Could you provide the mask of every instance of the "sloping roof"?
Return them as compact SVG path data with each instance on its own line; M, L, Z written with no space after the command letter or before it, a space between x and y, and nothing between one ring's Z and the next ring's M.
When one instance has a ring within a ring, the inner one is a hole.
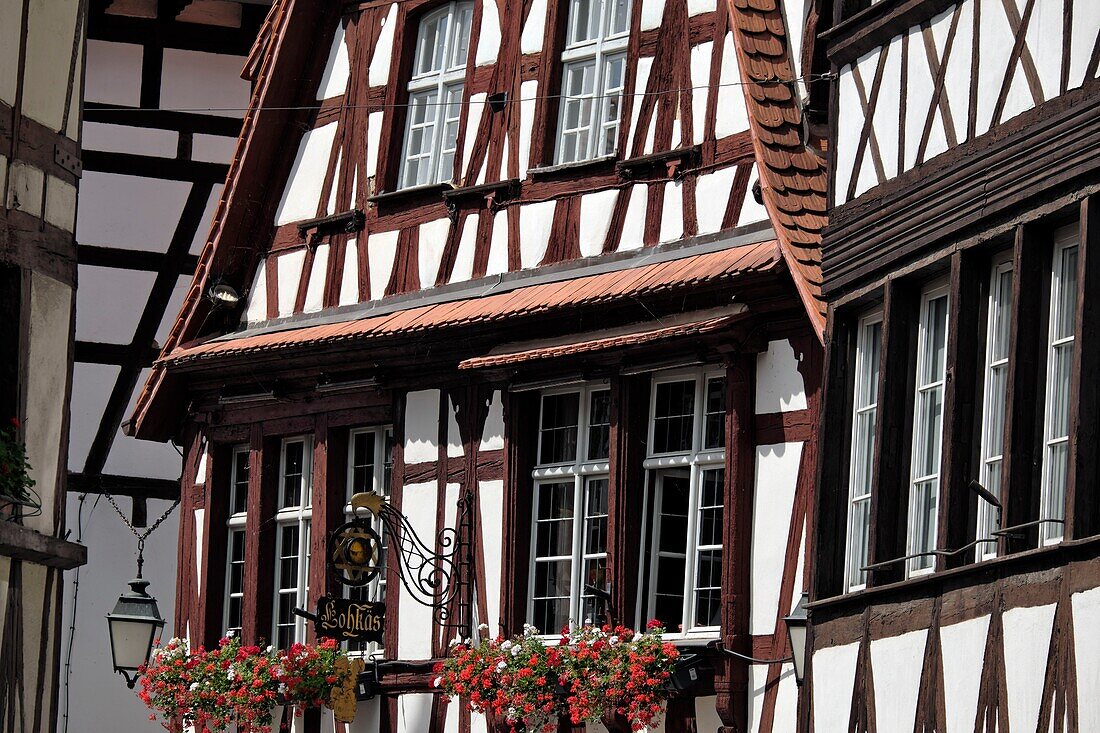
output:
M749 115L750 129L758 162L763 199L776 231L783 254L819 338L823 339L825 323L825 303L821 295L821 233L826 224L826 198L828 178L825 161L807 147L802 140L802 107L796 96L794 78L781 0L727 0Z
M403 336L461 326L543 314L553 311L646 296L741 276L775 271L782 259L776 241L762 242L633 268L518 288L509 292L414 307L373 317L212 341L176 350L157 361L160 366L179 365L205 359L276 351L302 347Z
M635 346L669 339L717 332L740 320L749 312L742 303L739 307L720 309L723 313L707 312L692 312L661 322L666 323L655 328L653 322L636 323L623 327L594 332L576 333L564 338L549 341L516 343L506 344L492 350L485 356L466 359L459 363L459 369L479 369L500 367L546 359L551 359Z

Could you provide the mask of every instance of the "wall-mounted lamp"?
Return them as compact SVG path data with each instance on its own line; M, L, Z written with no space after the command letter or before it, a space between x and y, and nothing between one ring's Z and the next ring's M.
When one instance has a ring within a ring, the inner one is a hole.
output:
M123 675L129 688L133 688L138 678L138 670L148 662L156 635L166 623L160 614L156 599L147 593L148 581L142 579L139 572L139 577L129 582L131 592L121 595L112 611L107 615L110 637L112 658L115 671Z
M792 652L792 660L796 683L801 686L804 676L806 657L806 650L808 615L806 605L808 601L808 594L803 592L798 603L792 612L784 619L787 629L788 638Z
M216 306L221 307L233 307L237 305L241 299L237 290L223 280L217 278L209 287L206 292L206 296L209 301Z

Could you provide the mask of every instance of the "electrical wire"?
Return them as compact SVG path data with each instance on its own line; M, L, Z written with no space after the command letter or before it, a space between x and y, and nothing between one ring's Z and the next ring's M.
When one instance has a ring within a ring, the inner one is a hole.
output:
M70 687L72 654L75 635L76 612L79 594L80 572L82 568L79 566L74 570L70 625L68 629L68 646L66 652L64 675L64 708L62 733L67 733L70 707ZM76 542L81 544L85 525L82 519L84 507L88 492L84 492L79 495L79 502L77 514L77 533ZM98 495L89 512L88 521L90 521L102 495Z
M774 77L742 82L729 82L642 92L582 95L570 95L554 94L515 98L506 101L520 103L547 100L578 100L582 101L612 98L659 96L699 90L741 86L776 84L791 84L796 82L813 83L835 79L835 74L829 72L785 79ZM322 110L326 105L319 103L307 105L237 107L201 107L179 108L112 106L98 107L100 111L119 112L167 112L190 113L243 112L254 109L258 111L301 111ZM415 105L404 103L350 104L333 105L333 109L365 109L408 108ZM488 105L492 103L487 98L479 100L463 100L458 106ZM436 107L441 106L454 106L453 102L440 101L420 103L414 106Z

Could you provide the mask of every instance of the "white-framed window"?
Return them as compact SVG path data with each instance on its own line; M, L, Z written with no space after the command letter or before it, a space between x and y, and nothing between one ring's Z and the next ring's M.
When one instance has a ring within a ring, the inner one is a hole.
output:
M982 408L980 484L1000 499L1004 443L1005 409L1009 363L1009 346L1014 272L1010 252L994 259L991 269L988 302ZM997 539L992 533L997 530L997 509L982 498L978 498L976 539ZM975 548L978 561L997 556L997 544L993 542L980 542Z
M547 635L557 634L563 627L590 619L597 621L595 599L584 592L584 585L605 588L607 568L608 467L610 425L610 391L606 383L600 382L577 388L544 391L541 396L539 427L538 463L533 471L534 487L531 558L528 595L528 621Z
M715 635L720 625L724 521L726 380L721 369L698 369L655 375L651 389L648 454L644 464L649 495L649 545L646 587L647 595L642 606L647 617L661 620L671 635Z
M866 586L866 572L862 569L868 564L871 497L878 401L882 321L881 310L860 317L857 325L849 484L848 525L845 561L846 587L848 591L858 590Z
M247 518L247 505L250 463L250 451L248 445L239 445L232 448L230 474L227 554L225 602L223 628L226 635L239 635L242 628L243 604L243 586L245 555L245 529Z
M473 10L473 2L450 2L425 15L419 23L411 77L408 83L408 101L404 149L399 179L399 188L451 181L453 173Z
M938 501L939 497L948 321L948 293L945 285L935 285L922 291L918 329L912 451L908 522L908 554L931 553L936 547ZM935 559L932 554L909 559L907 564L909 576L934 570Z
M614 154L616 150L620 121L622 96L625 84L627 47L629 39L631 0L569 0L566 37L561 59L563 64L561 98L558 120L556 163L561 164L591 159Z
M1052 281L1047 355L1040 513L1040 518L1062 520L1065 515L1066 484L1068 477L1070 396L1076 317L1078 248L1076 226L1067 226L1056 231L1052 265ZM1059 522L1046 522L1040 525L1040 537L1043 545L1060 542L1064 535L1064 525Z
M352 429L349 434L346 501L344 509L346 522L353 518L349 499L356 493L372 491L388 499L392 469L393 430L389 426ZM356 601L384 602L386 598L386 578L385 561L388 539L384 524L378 522L374 526L382 541L382 568L376 577L364 586L354 587L346 586L345 596ZM372 656L382 650L376 643L348 642L348 651Z
M276 554L273 641L277 648L285 649L292 643L305 641L305 620L293 614L294 608L305 608L308 601L308 585L310 554L310 531L312 487L312 439L308 435L284 439L281 444L278 493L278 509L276 515Z

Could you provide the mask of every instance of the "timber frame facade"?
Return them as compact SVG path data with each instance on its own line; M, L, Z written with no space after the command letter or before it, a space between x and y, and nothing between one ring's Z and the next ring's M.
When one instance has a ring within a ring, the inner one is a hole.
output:
M0 500L0 729L19 733L55 730L58 702L62 588L62 572L86 563L86 547L65 539L65 494L75 299L76 264L74 232L78 183L82 170L80 149L81 89L86 17L80 1L37 3L26 1L0 5L0 166L0 426L26 451L31 500L18 502L6 493Z
M1100 136L1100 11L1093 2L886 0L875 3L838 3L833 28L824 34L835 80L830 117L830 222L823 239L823 288L829 312L811 618L813 729L818 731L1095 730L1100 724L1094 619L1100 608L1097 434L1098 276L1100 166L1094 152Z
M457 526L465 551L454 615L511 635L531 621L548 633L591 612L585 582L608 587L617 620L634 625L661 616L677 643L701 654L715 677L670 701L665 731L790 731L808 711L789 662L749 665L719 648L774 661L790 655L784 622L807 584L824 318L818 254L825 202L825 160L804 119L800 84L813 65L817 16L812 3L617 2L328 2L278 0L265 21L246 68L256 87L218 211L188 295L133 412L133 435L184 445L175 633L207 646L232 629L248 642L305 640L311 632L289 612L342 592L325 572L325 538L344 519L348 492L372 489L385 493L423 538ZM362 703L354 731L497 731L501 723L470 714L434 693L431 668L456 633L400 589L393 542L385 582L367 591L387 604L386 641L368 652L385 661L380 697ZM242 296L237 306L215 305L209 291L227 285ZM569 102L588 94L614 104L573 108ZM603 12L580 32L577 7ZM600 88L584 87L584 69L599 67ZM305 730L332 725L307 716Z

